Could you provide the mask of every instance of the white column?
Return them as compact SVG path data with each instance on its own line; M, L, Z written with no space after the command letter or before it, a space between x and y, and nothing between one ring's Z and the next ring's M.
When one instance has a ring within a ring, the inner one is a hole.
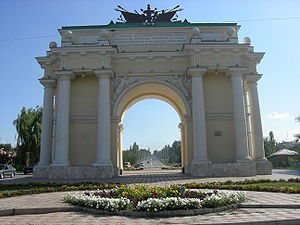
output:
M69 157L69 134L70 100L70 82L73 77L72 72L68 71L62 71L56 73L58 79L57 90L58 88L57 99L56 117L55 146L55 152L54 156L55 156L53 164L50 166L70 166Z
M53 96L56 83L57 82L53 79L45 79L43 78L39 80L40 82L44 87L43 109L42 114L42 119L41 138L40 159L39 164L38 162L38 167L46 167L50 165L52 158L52 143L53 121L53 100L54 96Z
M253 149L254 157L255 160L266 160L265 155L263 139L263 135L262 128L260 111L258 94L257 89L257 82L261 77L261 75L257 74L253 74L255 75L248 75L246 76L247 80L248 92L249 97L250 113L250 120L252 132Z
M231 74L232 90L233 96L233 116L234 120L235 140L236 158L236 162L241 162L248 161L251 159L249 155L248 141L246 121L246 114L244 98L243 75L244 70L241 70L237 68L236 69L232 69L230 70Z
M96 75L98 78L99 85L98 90L98 101L97 124L97 145L96 160L93 166L113 166L110 157L110 87L110 77L113 71L104 70L102 71L95 71Z
M192 109L193 115L193 133L194 153L194 157L193 164L197 165L198 164L205 164L209 163L207 152L206 128L205 109L204 95L203 88L203 77L208 69L205 68L189 68L188 72L192 75L192 101L193 111Z
M185 168L187 164L186 161L186 148L185 131L185 127L184 122L180 122L178 126L179 130L180 128L181 140L181 164L182 168Z
M118 165L120 169L123 169L123 164L122 149L122 133L124 128L123 124L119 124L118 129L118 155L119 153L118 158Z

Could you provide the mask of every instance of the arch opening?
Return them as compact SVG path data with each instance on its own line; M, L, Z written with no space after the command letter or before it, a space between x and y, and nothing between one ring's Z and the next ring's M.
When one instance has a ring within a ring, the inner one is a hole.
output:
M180 162L176 165L182 167L183 173L186 166L188 158L186 135L185 125L186 121L186 117L190 114L188 104L183 96L175 88L163 83L153 82L144 82L131 87L124 91L117 101L117 102L113 111L113 115L117 122L116 123L117 128L116 130L116 134L114 135L116 144L115 147L116 151L112 158L116 158L116 166L121 172L124 168L122 150L124 150L122 143L122 137L124 126L123 127L124 118L128 110L130 110L135 105L148 100L153 99L164 102L164 104L171 108L175 110L178 117L176 125L179 132L178 138L174 139L177 142L167 143L165 141L166 149L168 144L171 150L173 148L172 144L177 145L180 150ZM164 161L170 160L170 156L168 153L164 153L163 158ZM145 162L150 166L152 161L147 160L143 162L145 166ZM152 152L150 159L152 160L156 160ZM152 151L157 150L159 151L164 148L159 149L151 149ZM145 150L145 145L141 147Z

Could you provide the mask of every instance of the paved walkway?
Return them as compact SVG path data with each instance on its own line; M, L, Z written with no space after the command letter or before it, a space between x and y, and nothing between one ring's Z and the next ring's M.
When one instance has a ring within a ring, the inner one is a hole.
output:
M274 180L283 179L287 179L300 177L300 171L290 170L273 170L271 175L262 175L247 177L218 177L212 178L194 177L186 174L182 174L180 170L162 170L159 168L153 169L138 171L125 171L123 175L117 177L101 179L67 179L69 180L61 179L36 179L32 178L32 175L18 175L14 178L7 178L3 180L0 180L0 184L3 183L24 183L28 182L57 183L70 183L91 182L95 182L100 183L107 182L125 184L144 184L162 186L173 184L181 184L195 182L197 182L228 181L226 180L238 181L248 179L269 179Z
M33 214L8 216L0 216L0 225L15 224L108 224L112 225L119 224L224 224L280 224L284 225L293 224L300 224L300 194L273 193L263 192L246 192L249 201L243 204L240 209L223 212L204 215L166 218L134 218L119 216L106 216L80 212L71 212L74 207L60 201L67 192L59 192L57 193L48 193L7 198L0 199L0 212L7 212L12 211L16 214L26 213L25 209L35 209L39 212L50 212L49 209L56 209L51 213L41 214L37 215ZM136 183L146 183L152 185L164 186L173 183L202 182L206 181L227 180L229 179L234 180L246 179L244 178L213 178L199 179L192 177L183 176L174 170L167 175L158 171L149 174L145 171L143 174L131 172L122 177L110 179L109 182L114 182L131 184ZM285 174L285 171L276 171L272 176L263 176L251 177L251 179L266 178L275 179L300 177L299 171L292 172L291 174ZM70 210L70 212L57 212L60 209L65 211Z

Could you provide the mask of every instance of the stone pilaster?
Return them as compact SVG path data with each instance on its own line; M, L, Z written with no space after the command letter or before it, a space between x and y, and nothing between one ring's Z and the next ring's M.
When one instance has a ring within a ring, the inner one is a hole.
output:
M112 163L110 157L110 77L112 74L112 70L98 70L94 71L98 79L99 86L98 87L98 100L97 123L97 145L96 160L93 166L107 166L112 167Z
M242 68L231 68L230 71L232 87L233 99L233 116L234 120L235 140L236 158L236 162L246 162L250 160L248 144L248 138L246 122L246 114L244 98L243 73L246 71Z
M179 122L178 128L180 129L181 139L181 159L182 165L181 165L183 169L183 172L185 172L185 168L187 165L187 155L186 150L187 152L186 146L185 129L186 129L184 123L185 122L181 122L180 124Z
M192 93L193 105L192 103L193 111L192 109L193 115L193 131L194 153L194 158L193 163L194 165L205 164L209 163L207 151L206 129L205 110L205 106L203 88L203 77L208 69L204 68L189 68L188 72L192 77Z
M72 71L56 71L57 81L57 92L58 90L57 97L56 120L55 143L55 148L54 161L50 166L70 166L69 157L69 131L70 109L70 91L71 79L74 78Z
M49 79L41 78L43 79L39 79L40 82L44 87L43 110L42 115L42 120L41 139L40 160L37 166L40 167L48 167L50 164L52 160L52 143L53 121L53 107L54 89L56 85L56 81L53 79Z
M123 124L119 124L118 127L118 167L121 169L123 169L123 164L122 149L122 133L124 129L124 125Z

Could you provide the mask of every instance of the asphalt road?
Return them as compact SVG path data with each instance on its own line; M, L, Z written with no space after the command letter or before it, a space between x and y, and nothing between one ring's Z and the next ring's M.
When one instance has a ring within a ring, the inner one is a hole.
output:
M145 168L155 168L160 167L158 168L162 167L166 167L168 166L164 164L158 160L154 159L149 159L151 160L147 160L143 161L143 162L145 166Z

